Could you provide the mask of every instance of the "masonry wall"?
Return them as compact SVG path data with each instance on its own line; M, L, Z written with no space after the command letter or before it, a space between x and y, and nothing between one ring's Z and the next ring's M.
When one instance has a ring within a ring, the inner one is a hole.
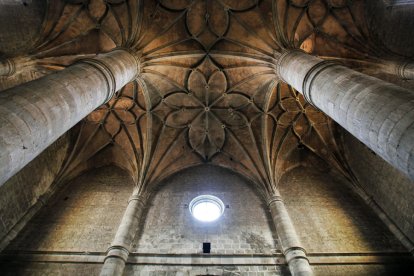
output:
M221 271L219 275L225 270L240 273L248 271L266 273L273 275L279 274L282 268L275 265L275 258L271 255L277 252L278 244L268 210L264 203L253 190L250 182L238 175L228 170L212 166L200 166L185 170L171 177L163 182L157 191L149 207L146 218L142 223L142 230L137 233L137 240L133 250L139 261L139 254L146 254L156 262L161 258L162 262L159 266L139 265L131 265L127 267L127 274L138 271L147 273L157 271L162 271L172 273L190 273L185 275L193 275L189 271L197 271L202 274L206 274L206 269ZM207 194L219 197L227 207L224 212L223 216L216 221L208 223L201 222L192 217L188 207L191 200L196 196ZM211 260L206 262L210 257L202 254L202 242L211 242ZM162 266L162 263L176 263L177 259L181 266L168 265ZM197 268L191 265L198 264Z
M413 212L414 208L414 182L410 180L402 173L390 165L347 132L344 132L343 140L344 140L345 155L350 165L352 170L361 186L385 212L403 233L414 243L414 216Z
M288 173L282 178L280 186L281 192L297 231L304 246L309 252L316 253L388 252L405 251L399 241L393 236L379 219L349 187L345 180L340 177L326 173L319 173L308 168L301 167Z
M289 275L268 210L250 182L232 171L212 166L205 165L188 169L170 177L158 186L146 208L123 275ZM90 171L72 181L30 221L15 240L0 255L0 270L2 275L99 275L106 251L114 236L132 191L133 183L129 175L121 169L110 166ZM311 168L299 167L285 174L280 181L281 194L316 275L398 275L404 271L414 271L413 262L407 251L376 216L352 190L344 178L334 173L321 172ZM210 194L220 197L227 206L220 220L208 224L197 221L191 216L188 205L193 198L202 194ZM211 242L213 251L209 254L202 254L202 242Z
M300 167L287 173L282 177L280 185L281 194L283 198L298 235L308 253L311 264L317 275L397 275L402 267L406 269L414 269L412 260L408 252L377 216L353 190L343 177L334 173L322 173L310 168Z
M59 273L63 275L98 275L102 264L96 265L102 262L106 251L114 237L119 224L126 207L128 199L132 192L133 186L132 180L126 172L116 167L105 167L92 170L68 183L66 187L35 216L3 252L0 267L2 274L7 272L11 275L44 275L48 273ZM70 265L64 258L71 258Z
M144 265L140 266L134 265L127 265L124 275L140 275L145 276L152 275L156 276L161 275L193 276L206 275L213 275L236 276L242 275L257 276L290 275L286 266L272 266L254 265L256 266L248 265L227 265L219 266L215 265L205 266L186 266L178 265L180 266L162 265Z
M69 143L69 135L64 135L55 142L19 172L4 184L0 186L0 252L8 244L9 240L15 236L15 232L21 229L14 229L18 223L24 225L41 206L39 199L48 191L60 169L66 155Z
M46 8L47 0L24 0L20 1L12 0L0 0L1 7L0 12L0 56L5 55L15 55L30 50L34 46L41 31L42 23L46 13Z
M401 1L379 0L375 1L369 0L364 0L365 4L365 12L367 23L370 29L372 37L375 38L384 49L388 49L394 52L408 57L412 57L414 53L413 39L413 35L414 22L412 18L414 11L413 3L400 6L387 7L386 2L390 3L395 2L399 2Z

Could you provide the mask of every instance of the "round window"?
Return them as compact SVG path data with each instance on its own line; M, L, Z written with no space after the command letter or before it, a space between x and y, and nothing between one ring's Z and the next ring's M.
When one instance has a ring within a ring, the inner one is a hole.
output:
M202 195L195 198L190 202L189 207L191 214L198 220L205 222L211 222L216 220L223 214L224 210L224 205L222 201L218 198L214 196L210 195Z

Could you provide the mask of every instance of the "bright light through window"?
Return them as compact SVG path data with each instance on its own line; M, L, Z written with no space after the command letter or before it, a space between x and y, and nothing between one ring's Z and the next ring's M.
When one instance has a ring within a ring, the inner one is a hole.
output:
M211 222L216 220L223 214L224 210L224 205L222 201L218 198L214 196L208 195L202 195L193 199L190 203L189 207L190 211L194 217L198 220L205 222Z
M199 203L193 207L193 216L199 220L210 222L208 221L213 221L219 218L221 214L220 208L215 204L210 202L202 202L200 203Z

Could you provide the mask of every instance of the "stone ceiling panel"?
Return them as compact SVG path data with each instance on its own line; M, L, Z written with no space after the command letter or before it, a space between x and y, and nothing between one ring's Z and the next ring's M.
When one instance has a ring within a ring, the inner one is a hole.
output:
M336 141L334 123L323 114L304 101L302 96L290 87L278 81L275 62L285 48L301 48L310 53L329 56L353 57L360 54L375 55L379 50L371 46L365 25L355 18L361 16L362 1L320 0L311 1L301 0L278 1L262 0L213 0L105 1L101 0L69 1L53 1L42 32L42 40L33 51L46 71L58 70L67 66L67 62L57 62L59 56L75 54L73 61L83 56L118 47L128 48L135 52L141 63L140 73L136 80L117 93L111 101L99 108L84 120L75 132L78 136L71 155L61 173L63 179L84 167L83 163L98 159L114 162L122 159L122 165L131 171L138 186L146 187L183 168L207 162L227 167L246 175L265 190L272 190L284 171L305 161L304 155L314 155L346 175L347 169ZM111 146L118 150L108 150Z

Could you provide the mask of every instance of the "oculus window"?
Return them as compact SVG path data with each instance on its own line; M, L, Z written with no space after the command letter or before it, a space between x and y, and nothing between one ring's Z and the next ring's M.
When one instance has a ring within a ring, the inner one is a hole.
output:
M189 205L189 209L194 218L200 221L205 222L211 222L216 220L223 214L225 206L221 200L217 197L210 195L200 195L195 198L191 201Z

